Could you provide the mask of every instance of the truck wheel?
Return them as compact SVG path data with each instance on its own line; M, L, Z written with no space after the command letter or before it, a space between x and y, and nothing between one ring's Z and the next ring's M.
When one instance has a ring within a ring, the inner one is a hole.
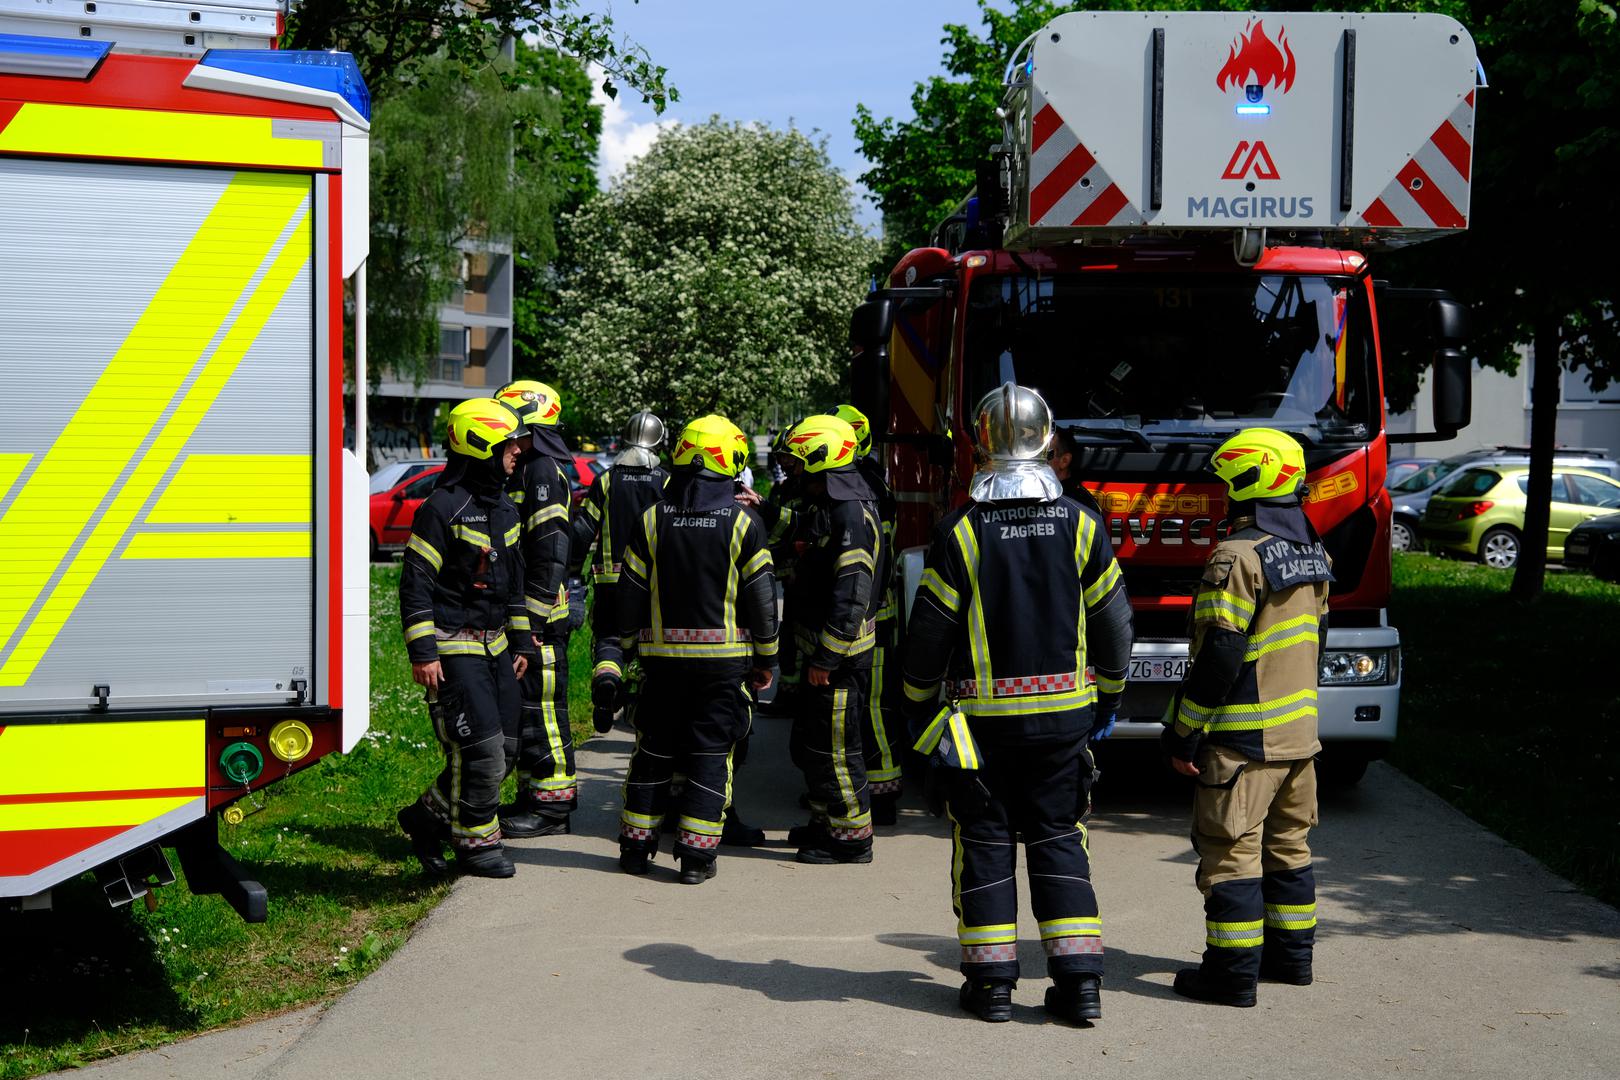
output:
M1415 536L1409 523L1402 519L1396 518L1391 521L1391 547L1393 551L1402 552L1411 551L1415 546Z
M1519 557L1521 544L1519 535L1509 528L1499 527L1489 530L1480 541L1479 557L1481 562L1496 569L1506 570L1514 567Z
M1330 751L1317 759L1317 770L1319 783L1326 787L1339 789L1353 787L1364 778L1370 760L1362 754Z

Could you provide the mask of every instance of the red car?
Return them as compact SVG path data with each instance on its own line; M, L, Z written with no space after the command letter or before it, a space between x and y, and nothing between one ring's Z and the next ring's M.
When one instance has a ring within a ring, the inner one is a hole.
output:
M430 495L444 466L439 465L402 482L389 490L371 495L370 501L371 557L374 562L383 554L402 550L408 542L414 515L421 502Z
M597 476L606 471L608 466L602 459L601 455L593 453L573 453L572 458L574 474L569 477L571 489L571 504L577 507L586 497Z

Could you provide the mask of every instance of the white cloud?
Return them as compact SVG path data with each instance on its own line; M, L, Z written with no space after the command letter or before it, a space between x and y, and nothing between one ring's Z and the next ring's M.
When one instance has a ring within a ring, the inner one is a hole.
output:
M661 131L677 125L673 119L637 121L624 102L624 94L634 92L621 89L619 98L610 98L602 89L604 74L600 68L591 64L590 73L593 82L592 101L603 107L603 127L600 139L597 167L598 179L604 186L623 172L626 165L645 154Z

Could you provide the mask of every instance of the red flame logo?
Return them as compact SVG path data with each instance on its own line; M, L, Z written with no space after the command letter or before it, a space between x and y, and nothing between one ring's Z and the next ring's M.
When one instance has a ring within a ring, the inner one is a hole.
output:
M1217 75L1217 85L1223 92L1233 86L1270 85L1285 93L1291 89L1296 77L1296 62L1283 29L1279 29L1277 42L1273 42L1264 31L1263 20L1256 22L1235 40L1229 51L1229 58Z

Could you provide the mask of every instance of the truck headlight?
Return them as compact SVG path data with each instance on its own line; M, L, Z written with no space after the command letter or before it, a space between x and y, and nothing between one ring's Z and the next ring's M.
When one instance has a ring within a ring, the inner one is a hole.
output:
M1319 683L1324 686L1389 684L1395 682L1398 676L1399 652L1395 649L1351 649L1347 650L1329 650L1322 657L1319 674Z

